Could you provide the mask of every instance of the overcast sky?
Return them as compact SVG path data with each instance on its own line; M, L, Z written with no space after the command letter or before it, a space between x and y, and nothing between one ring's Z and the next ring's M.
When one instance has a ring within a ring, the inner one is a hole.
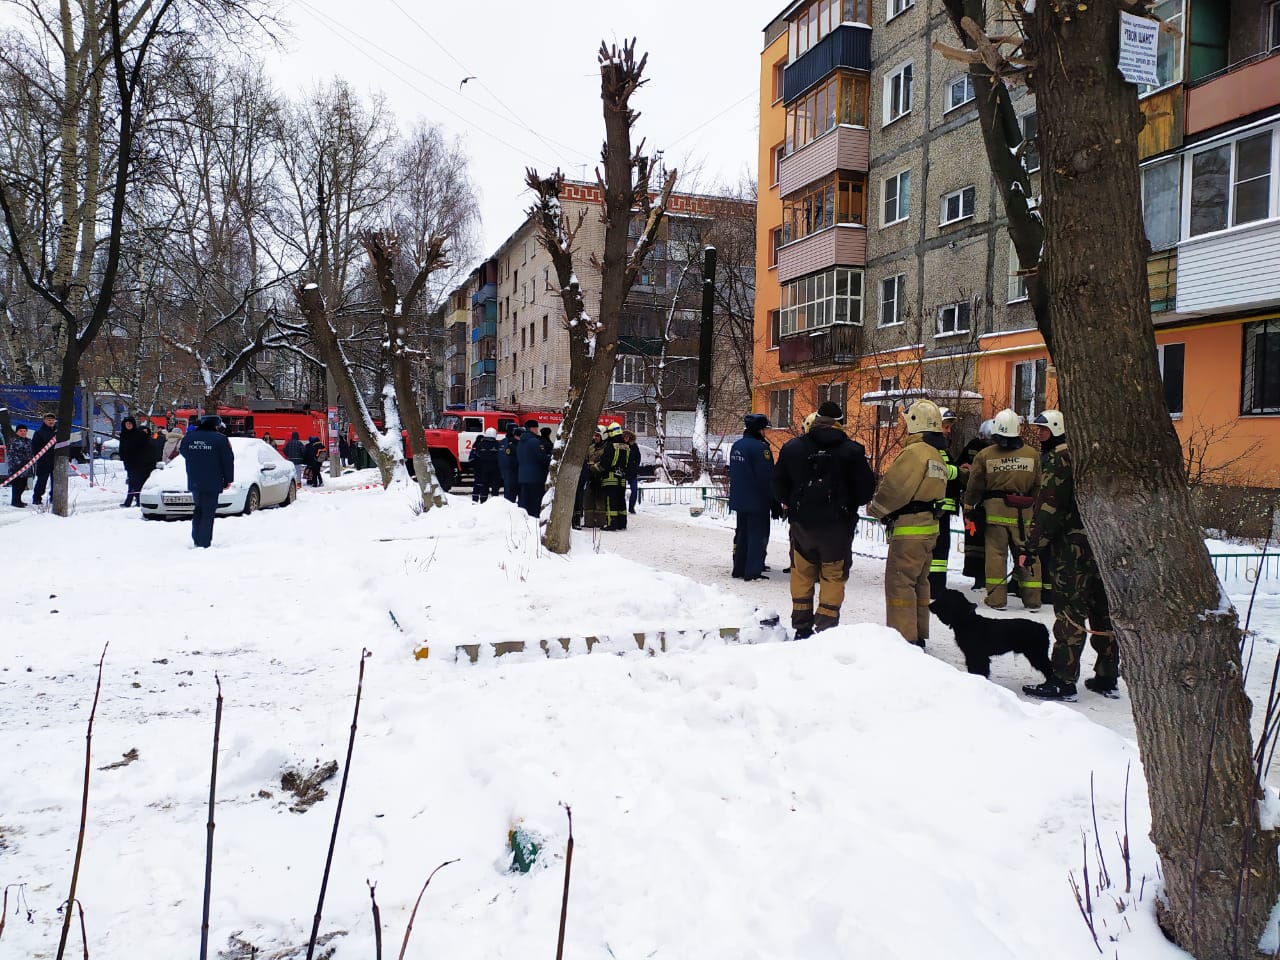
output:
M291 96L335 75L341 75L361 91L381 90L403 124L422 117L461 137L471 158L483 216L483 252L492 252L520 223L531 196L523 187L524 168L530 164L547 173L559 165L569 177L593 179L603 134L596 53L602 38L612 42L636 36L638 51L648 52L647 83L631 100L641 114L636 130L650 148L664 148L666 163L697 174L681 186L706 189L755 174L759 56L765 24L784 6L779 0L651 0L628 4L609 0L546 0L536 3L507 0L453 0L282 0L281 13L293 28L288 53L268 56L280 87Z

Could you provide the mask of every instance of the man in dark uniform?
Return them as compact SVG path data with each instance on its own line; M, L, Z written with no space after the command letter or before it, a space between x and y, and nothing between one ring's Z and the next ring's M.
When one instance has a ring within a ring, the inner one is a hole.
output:
M773 471L774 466L772 452L762 433L771 425L764 414L751 413L744 416L744 435L732 445L729 457L729 508L736 516L736 525L732 561L732 577L749 581L765 578L763 571L767 543L769 538Z
M55 414L50 413L43 416L41 427L37 428L32 440L33 453L37 455L35 470L35 482L33 494L33 504L37 505L41 504L53 470L56 456L56 448L51 446L46 451L45 447L56 437L57 421Z
M790 523L792 622L797 640L837 625L852 558L852 538L857 520L857 509L870 501L875 489L875 477L866 461L865 449L846 435L842 428L843 412L835 402L823 402L808 432L783 444L774 470L773 493ZM815 615L813 593L818 586L818 608Z
M234 456L229 441L219 430L222 426L221 417L212 415L202 417L196 430L185 435L179 445L179 453L184 457L189 490L193 497L192 538L196 547L207 548L211 546L213 528L220 493L229 487L234 477Z

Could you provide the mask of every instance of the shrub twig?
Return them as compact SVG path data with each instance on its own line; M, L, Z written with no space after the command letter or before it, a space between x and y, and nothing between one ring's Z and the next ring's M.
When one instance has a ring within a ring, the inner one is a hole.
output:
M357 688L347 754L335 814L334 822L324 868L319 896L306 956L306 960L312 960L317 940L325 895L329 878L349 775L356 733L366 659L371 655L367 648L362 648L359 667Z
M223 703L220 679L215 672L216 699L208 810L205 871L200 949L199 960L207 960L210 910L214 835L215 831L215 806L219 743Z
M406 952L409 939L420 903L431 881L439 870L453 863L459 862L457 858L443 862L435 868L427 878L422 887L411 912L400 951L398 955L398 960L403 960Z
M1098 882L1100 891L1109 887L1111 882L1100 842L1100 835L1097 821L1096 802L1094 788L1094 775L1091 770L1090 784L1091 808L1095 842L1095 848L1099 869L1099 875Z
M77 903L76 892L86 830L88 801L91 771L91 753L93 725L100 694L103 666L109 642L104 645L98 664L97 679L86 734L85 763L80 820L74 863L67 903L68 907L64 916L56 960L63 960L71 923L71 905Z
M564 805L568 819L568 837L567 844L563 894L556 955L556 960L562 960L563 955L567 918L567 912L569 901L572 857L574 844L571 807L567 804Z
M380 912L376 899L376 883L366 880L369 890L371 901L375 940L375 960L382 960L382 934Z

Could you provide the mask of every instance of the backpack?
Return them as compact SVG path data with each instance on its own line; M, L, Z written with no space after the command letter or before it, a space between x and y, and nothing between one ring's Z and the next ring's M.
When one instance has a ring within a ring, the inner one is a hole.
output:
M851 501L844 467L836 453L834 447L819 447L807 457L807 477L794 493L794 515L800 522L809 524L847 520L851 517Z

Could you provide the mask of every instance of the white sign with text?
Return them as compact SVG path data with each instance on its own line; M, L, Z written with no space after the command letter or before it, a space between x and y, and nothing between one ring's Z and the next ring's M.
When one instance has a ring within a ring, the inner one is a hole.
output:
M1160 84L1157 69L1157 53L1159 25L1158 21L1147 19L1120 12L1120 44L1118 68L1127 82L1156 86Z

